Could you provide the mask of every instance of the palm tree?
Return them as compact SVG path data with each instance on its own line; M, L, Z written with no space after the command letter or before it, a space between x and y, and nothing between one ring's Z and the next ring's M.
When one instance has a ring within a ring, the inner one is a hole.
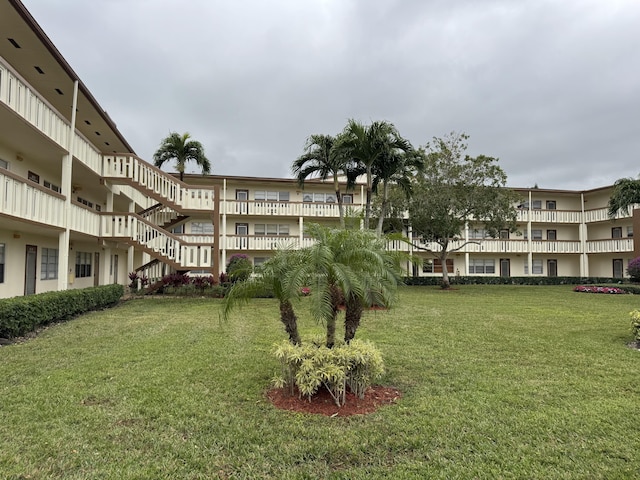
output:
M302 261L288 273L293 279L306 278L312 290L311 303L313 317L327 324L326 346L331 349L335 342L335 335L338 312L342 303L346 303L347 310L345 314L345 341L349 342L354 337L359 324L363 308L374 304L388 306L392 302L400 276L399 262L385 250L385 241L377 238L373 232L365 230L332 229L315 224L309 224L306 231L316 242L312 246L300 251Z
M297 325L297 318L292 303L301 293L301 289L304 285L304 278L289 274L302 259L298 251L287 248L277 252L260 266L256 268L256 275L244 281L235 283L224 298L221 313L221 317L226 320L233 309L240 303L248 303L250 299L255 298L258 294L272 293L279 302L280 318L289 337L289 341L294 345L300 345L301 341Z
M381 237L384 220L388 213L390 200L389 199L389 189L390 185L395 185L404 195L408 200L412 192L412 179L415 174L422 171L425 165L425 158L423 152L412 150L408 151L401 151L397 150L388 152L388 154L380 156L372 167L373 179L372 188L374 193L379 194L378 189L382 184L382 191L380 209L380 213L376 230L378 237Z
M631 207L635 204L640 204L640 179L638 180L631 178L623 178L617 180L614 184L614 188L608 204L608 213L611 218L615 217L620 211L624 214L628 214Z
M154 154L154 162L155 166L160 168L166 161L176 160L176 168L180 175L180 180L183 181L186 162L193 161L201 167L203 175L209 173L211 169L211 165L204 153L204 148L200 142L193 140L189 140L191 137L189 133L185 133L181 135L173 131L170 135L163 139L159 148Z
M367 127L351 118L339 138L336 147L341 154L360 164L366 176L366 199L364 228L369 229L371 213L371 200L373 189L373 171L374 165L380 157L399 151L407 152L412 150L411 144L401 136L393 124L385 121L376 121Z
M305 153L294 161L291 168L293 174L297 177L299 185L303 188L305 179L312 177L317 177L323 180L332 179L338 205L340 224L341 228L345 228L344 208L340 185L340 176L345 175L347 183L347 190L353 188L357 175L348 159L340 154L334 147L336 139L332 135L313 134L308 138L304 148Z

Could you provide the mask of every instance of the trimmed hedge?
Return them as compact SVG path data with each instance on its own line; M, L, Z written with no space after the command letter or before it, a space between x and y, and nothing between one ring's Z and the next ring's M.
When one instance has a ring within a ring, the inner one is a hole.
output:
M493 285L568 285L591 284L613 284L620 285L624 283L628 285L629 280L625 280L603 277L549 277L543 276L511 277L489 276L460 276L450 275L449 279L451 284L466 285L482 284ZM440 286L442 281L442 276L430 276L428 277L404 277L404 285L423 286Z
M0 299L0 337L11 338L23 335L47 324L67 320L88 311L114 306L124 294L124 286L116 284L103 286L59 291L6 299Z

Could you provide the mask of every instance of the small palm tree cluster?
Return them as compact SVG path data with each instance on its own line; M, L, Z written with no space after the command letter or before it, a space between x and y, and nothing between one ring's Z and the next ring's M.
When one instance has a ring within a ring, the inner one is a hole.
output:
M255 276L234 285L225 298L221 316L226 319L230 312L238 303L247 302L256 295L270 291L279 302L280 318L292 344L297 345L301 344L294 307L294 302L304 295L304 287L311 288L310 306L313 317L326 325L326 346L331 349L335 343L337 318L342 305L345 305L345 342L349 343L355 336L364 308L374 305L389 307L393 301L401 273L399 256L386 250L384 241L368 230L333 229L311 223L307 228L307 232L315 241L314 245L298 250L287 248L280 250L257 269Z
M351 119L342 132L336 136L326 135L310 135L305 146L305 153L293 162L292 171L302 187L308 178L332 179L338 205L341 228L345 227L342 193L340 189L340 178L345 178L347 190L353 189L357 176L366 175L366 198L364 228L369 229L371 214L372 195L382 189L381 209L376 230L378 237L382 234L383 221L388 211L388 191L390 183L397 184L408 196L410 192L410 179L413 174L421 169L424 163L423 153L414 149L409 141L403 138L393 124L385 121L376 121L366 125Z

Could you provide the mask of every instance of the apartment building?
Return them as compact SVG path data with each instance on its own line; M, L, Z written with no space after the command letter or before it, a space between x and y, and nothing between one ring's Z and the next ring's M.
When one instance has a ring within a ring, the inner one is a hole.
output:
M294 179L186 175L184 183L137 157L122 133L19 0L9 0L0 4L0 237L0 298L113 283L127 284L129 273L137 270L154 279L172 271L219 275L232 254L246 253L257 266L282 245L304 246L310 243L303 230L308 222L338 225L338 210L332 185L319 181L308 182L302 190ZM450 274L519 276L526 275L597 276L623 278L628 261L640 253L634 244L632 215L610 220L605 209L612 187L583 191L517 189L523 198L518 210L520 235L504 233L497 239L487 238L482 230L470 224L464 236L470 242L452 256L447 266ZM414 246L399 242L389 245L424 257L424 266L411 273L418 275L439 275L443 266L418 247L430 247L415 240ZM364 198L362 185L345 195L348 219L357 225Z

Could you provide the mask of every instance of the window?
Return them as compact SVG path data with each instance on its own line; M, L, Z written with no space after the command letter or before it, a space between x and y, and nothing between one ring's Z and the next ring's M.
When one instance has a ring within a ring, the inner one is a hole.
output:
M58 193L60 193L60 187L49 182L50 181L44 180L43 182L43 186L46 188L48 188Z
M543 264L542 260L534 260L536 259L532 260L532 266L533 274L542 274L543 272ZM524 274L527 275L529 274L528 262L525 259L524 270Z
M90 277L92 273L91 271L92 263L92 254L88 252L76 252L76 256L75 275L77 278Z
M0 283L4 283L5 260L5 244L1 243L3 244L0 244Z
M185 233L184 224L179 224L181 225L176 226L171 229L171 233L177 234L181 234Z
M441 260L437 259L426 259L423 264L423 273L442 273L443 271ZM453 273L453 259L447 259L446 262L447 271L450 273Z
M289 225L285 224L254 224L254 234L257 236L262 236L266 235L271 236L279 236L277 235L285 236L289 236Z
M546 202L546 209L549 210L555 210L556 208L556 201L548 200Z
M547 240L557 240L557 231L555 230L547 230Z
M9 167L9 166L8 162L2 159L0 159L0 168L8 169Z
M502 239L509 239L510 237L510 232L508 229L504 229L499 231L499 238Z
M469 264L469 274L495 274L495 259L470 259Z
M267 259L267 257L254 257L253 262L254 260L254 268L257 267L261 266Z
M39 183L40 179L39 175L31 171L28 171L28 177L27 175L28 180L32 181L36 183Z
M622 227L613 227L611 230L612 234L612 238L622 238Z
M58 278L58 249L46 248L42 248L41 259L41 280L49 280Z
M194 234L204 234L204 235L208 234L210 235L214 233L213 223L201 222L191 222L191 233Z
M93 208L93 204L92 202L80 197L77 197L77 202L87 206L91 208Z
M345 194L341 196L343 204L352 204L353 202L353 195L351 194Z
M303 202L324 203L336 203L336 197L335 193L304 193L303 196ZM344 195L343 200L344 202Z
M477 239L490 238L490 236L486 230L482 229L472 229L474 230L469 230L469 238L473 239Z
M633 237L633 226L628 226L626 227L627 233L627 237Z
M542 240L542 230L540 229L532 229L531 231L533 241L534 240ZM528 239L528 234L527 230L524 230L524 239Z
M259 201L273 201L288 202L291 194L287 191L254 191L254 200Z
M535 209L542 209L542 201L540 200L533 200L532 203L532 208Z

